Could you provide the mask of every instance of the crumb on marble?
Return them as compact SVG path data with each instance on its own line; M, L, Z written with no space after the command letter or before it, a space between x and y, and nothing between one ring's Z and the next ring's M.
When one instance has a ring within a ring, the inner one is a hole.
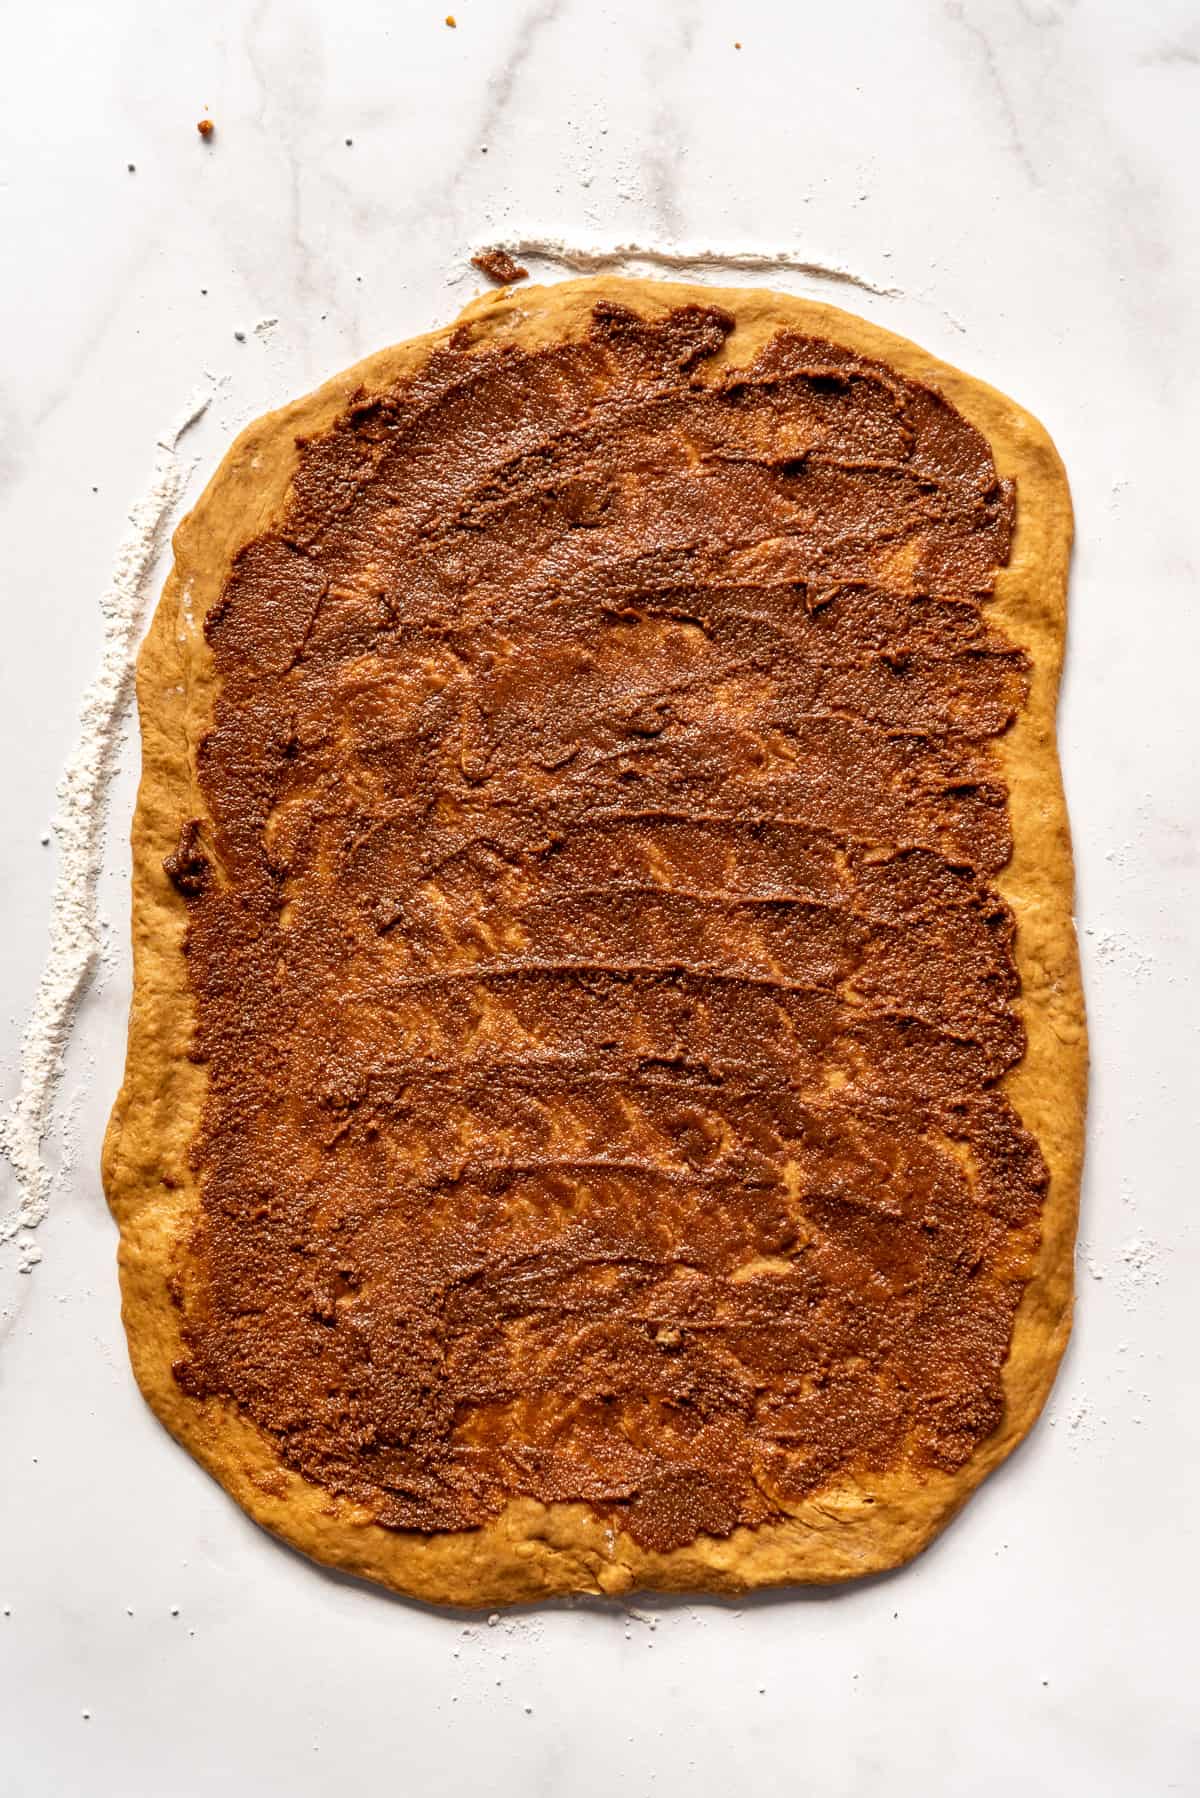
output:
M471 263L492 281L500 285L507 285L528 277L528 269L516 262L509 252L500 247L480 251L471 257Z
M198 121L196 128L201 137L206 140L211 139L215 131L215 127L212 119L207 116Z
M455 29L457 26L457 21L455 15L451 14L447 14L445 18L445 24L448 28Z

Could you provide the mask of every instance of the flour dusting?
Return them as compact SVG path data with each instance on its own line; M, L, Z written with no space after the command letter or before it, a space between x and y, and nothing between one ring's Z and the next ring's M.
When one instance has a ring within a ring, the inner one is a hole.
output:
M518 261L527 258L553 263L577 272L595 272L639 264L685 272L705 267L747 272L791 272L822 282L845 285L881 297L901 297L901 289L880 284L850 270L791 251L770 252L746 248L709 248L681 245L671 248L653 248L635 243L576 245L551 236L490 237L486 246L471 246L470 256L483 248L502 249Z
M10 1164L19 1194L16 1206L0 1217L0 1245L16 1242L17 1271L28 1272L41 1256L27 1235L46 1217L54 1184L41 1147L51 1125L64 1054L79 1000L88 987L102 953L102 929L97 910L97 891L104 840L108 792L115 769L121 726L131 697L134 657L146 611L154 567L166 538L168 523L195 465L178 454L180 438L206 413L218 384L211 376L193 392L175 425L158 440L151 483L129 513L129 528L119 548L111 580L100 601L104 638L99 667L81 701L78 738L57 785L57 812L52 824L60 858L51 901L48 950L31 1014L22 1037L19 1093L0 1121L0 1154Z
M1158 1244L1143 1235L1129 1239L1120 1249L1118 1279L1122 1295L1128 1304L1134 1304L1149 1288L1159 1285L1161 1277L1159 1264L1160 1254Z

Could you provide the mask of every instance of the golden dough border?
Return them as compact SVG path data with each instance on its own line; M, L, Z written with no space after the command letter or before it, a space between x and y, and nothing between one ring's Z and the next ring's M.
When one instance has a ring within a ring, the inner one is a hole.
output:
M1086 1035L1073 920L1073 861L1056 747L1055 712L1064 647L1072 514L1065 470L1045 428L1011 400L897 335L839 309L776 292L602 277L483 294L450 326L378 353L242 431L174 538L174 564L137 662L143 768L132 832L134 981L126 1069L103 1146L103 1185L120 1230L119 1270L130 1357L141 1391L163 1424L260 1525L318 1561L431 1603L486 1607L574 1592L618 1594L640 1589L734 1593L786 1583L832 1583L894 1568L920 1551L1031 1428L1044 1403L1069 1334L1087 1075ZM205 1070L188 1059L194 1011L182 949L187 907L161 869L177 842L180 817L205 817L194 760L212 712L215 678L202 627L236 552L279 519L297 462L296 439L326 429L359 391L378 392L411 375L464 324L479 349L508 341L526 348L586 333L595 302L615 298L650 318L687 303L723 306L738 323L712 367L744 364L781 327L825 337L940 390L988 439L1000 474L1017 480L1017 524L1010 563L999 575L989 615L1032 659L1029 702L998 746L1009 789L1015 854L997 884L1014 911L1028 1050L1004 1088L1042 1148L1051 1176L1036 1269L1023 1295L1004 1372L1004 1422L957 1473L897 1474L821 1491L785 1521L650 1553L585 1505L513 1500L497 1519L478 1530L427 1534L397 1531L283 1466L269 1437L227 1401L186 1397L171 1372L184 1347L168 1282L200 1202L188 1152L204 1106Z

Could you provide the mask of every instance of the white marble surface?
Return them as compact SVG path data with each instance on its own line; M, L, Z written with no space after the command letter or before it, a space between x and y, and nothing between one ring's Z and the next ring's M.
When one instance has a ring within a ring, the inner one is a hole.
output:
M0 1794L319 1793L344 1787L420 1793L698 1793L1142 1795L1200 1791L1195 1689L1198 1408L1195 1401L1198 923L1196 428L1200 350L1195 172L1200 165L1200 20L1193 0L951 0L810 6L802 0L454 0L458 29L443 25L445 0L47 1L0 15L4 656L0 661L5 1099L42 959L56 848L40 843L101 638L97 601L159 433L206 370L227 378L188 445L199 460L192 495L237 425L374 347L446 320L478 286L464 252L499 235L777 249L856 272L887 297L794 275L786 285L846 302L1012 392L1052 428L1073 478L1079 528L1061 739L1080 869L1079 910L1095 1060L1076 1333L1044 1424L919 1564L854 1591L741 1604L579 1605L480 1626L404 1604L314 1571L259 1533L151 1421L128 1374L96 1154L123 1047L130 749L123 756L99 901L115 948L76 1025L50 1159L69 1155L31 1273L7 1272L0 1302ZM209 109L218 131L205 146L193 126Z

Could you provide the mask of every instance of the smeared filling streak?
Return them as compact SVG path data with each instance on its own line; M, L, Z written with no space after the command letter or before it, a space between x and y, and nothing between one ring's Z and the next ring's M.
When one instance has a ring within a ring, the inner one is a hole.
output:
M832 344L782 332L745 369L707 367L735 324L717 308L685 307L655 322L602 303L586 339L532 350L471 348L466 328L412 381L356 405L306 445L284 523L242 551L206 624L221 690L198 766L212 827L181 818L181 848L166 864L191 907L187 952L209 1094L196 1150L203 1209L177 1289L187 1347L176 1376L187 1393L231 1399L273 1439L285 1464L402 1530L478 1527L516 1495L587 1503L652 1550L780 1517L838 1479L961 1467L1002 1417L1001 1372L1035 1245L1046 1169L999 1085L1023 1051L1011 915L991 882L1011 854L1007 799L993 748L1026 696L1027 660L984 617L995 570L1008 559L1014 500L980 435L936 393Z

